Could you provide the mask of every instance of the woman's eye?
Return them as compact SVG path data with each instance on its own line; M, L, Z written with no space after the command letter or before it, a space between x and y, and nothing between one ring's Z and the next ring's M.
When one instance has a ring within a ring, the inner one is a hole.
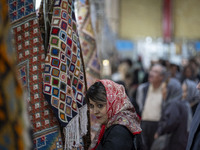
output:
M94 108L94 105L92 104L90 104L90 108Z
M102 108L103 106L103 104L98 104L97 106L98 108Z

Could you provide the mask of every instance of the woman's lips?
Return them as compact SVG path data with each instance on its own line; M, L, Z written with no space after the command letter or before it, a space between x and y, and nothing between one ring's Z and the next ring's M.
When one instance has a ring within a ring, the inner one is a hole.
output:
M97 119L100 119L102 117L96 116Z

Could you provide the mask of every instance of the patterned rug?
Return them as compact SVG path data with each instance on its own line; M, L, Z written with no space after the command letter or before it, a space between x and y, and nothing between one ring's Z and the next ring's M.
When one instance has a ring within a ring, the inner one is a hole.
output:
M92 85L94 83L100 78L100 65L99 60L97 55L97 51L95 38L91 21L90 9L89 5L87 1L83 2L78 0L77 5L78 30L79 32L81 45L83 53L84 60L86 68L87 85L88 87ZM90 116L91 134L91 139L93 139L97 132L100 126L97 122L97 121L94 115L92 115Z
M59 124L57 120L54 116L52 109L48 103L45 99L42 92L43 84L42 86L44 68L45 62L45 52L41 35L39 27L38 20L34 11L32 8L33 4L33 0L9 0L10 11L10 15L12 23L12 31L14 36L16 53L17 53L17 58L18 72L17 70L18 77L21 81L24 90L26 94L26 99L28 102L28 110L29 116L33 130L34 149L63 149L63 144L61 136Z
M45 68L43 86L44 86L43 90L45 97L51 105L53 109L55 114L59 120L61 125L65 128L65 148L70 149L80 147L81 149L82 145L80 138L87 133L87 108L86 104L84 100L85 88L85 78L83 64L81 56L81 51L77 28L74 10L74 0L56 0L54 6L53 14L52 16L50 37L48 53L45 62Z
M97 53L96 43L92 25L91 21L90 10L89 5L87 1L83 2L82 1L78 1L77 4L77 8L78 28L80 39L81 46L83 53L84 60L86 68L86 72L87 82L88 87L93 84L96 80L100 78L100 65Z
M8 0L9 6L10 21L13 22L14 22L21 19L26 16L34 12L35 12L34 7L34 5L33 0Z
M13 44L8 39L9 31L9 27L8 16L9 16L8 12L7 1L5 0L0 0L0 18L1 22L0 27L0 149L3 150L15 150L13 149L27 150L31 148L30 140L30 136L28 133L28 127L26 123L26 118L25 104L23 100L23 95L22 88L17 79L15 71L16 67L14 63L14 58L11 56L15 55L11 46Z

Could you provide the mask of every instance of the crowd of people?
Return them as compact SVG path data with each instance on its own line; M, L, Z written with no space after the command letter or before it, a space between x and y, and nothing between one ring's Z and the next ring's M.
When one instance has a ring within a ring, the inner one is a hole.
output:
M101 80L92 85L87 92L86 97L90 102L90 109L92 114L94 114L101 125L101 129L93 140L93 149L108 149L112 146L112 149L122 149L161 150L186 150L193 149L197 150L200 146L200 141L193 142L200 139L198 113L200 108L197 107L200 101L200 84L198 84L200 80L199 64L195 59L191 59L185 66L181 66L161 60L153 63L147 72L143 69L141 61L140 59L135 67L130 59L125 59L120 64L118 68L118 72L112 75L112 80L116 81L114 82L110 80Z

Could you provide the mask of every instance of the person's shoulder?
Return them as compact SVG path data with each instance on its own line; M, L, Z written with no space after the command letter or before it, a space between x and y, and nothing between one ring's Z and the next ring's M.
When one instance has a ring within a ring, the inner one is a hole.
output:
M196 109L195 113L200 113L200 103L199 103Z
M101 141L101 149L106 150L110 149L115 150L122 150L120 149L132 150L134 146L134 137L129 130L124 126L120 125L116 124L118 125L113 125L108 128L107 128ZM99 150L100 148L98 149Z
M149 87L149 82L145 82L147 83L143 83L138 86L138 89L142 89L148 87Z
M114 125L111 126L112 130L120 130L120 129L124 130L128 130L126 126L118 124Z
M117 135L120 136L118 135L125 136L133 136L133 134L129 131L127 127L122 125L116 124L118 125L113 125L106 130L108 130L108 134L112 136L113 135Z
M199 103L195 111L195 113L193 119L194 120L196 121L197 119L200 125L200 116L199 118L200 110L200 103Z

